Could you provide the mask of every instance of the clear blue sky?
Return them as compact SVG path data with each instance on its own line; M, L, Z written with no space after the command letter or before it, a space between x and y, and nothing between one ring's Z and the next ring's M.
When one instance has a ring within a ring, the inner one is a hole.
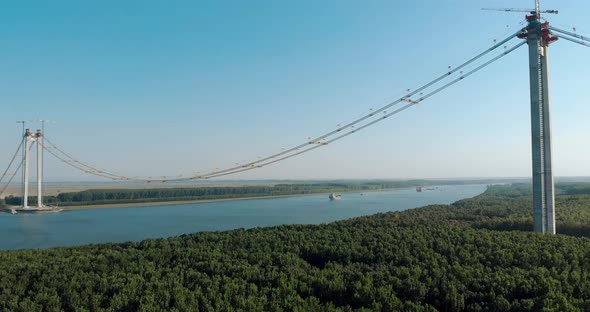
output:
M290 1L32 1L22 0L0 4L0 166L3 170L19 141L20 127L15 120L45 118L57 122L46 126L47 135L81 160L128 175L159 175L188 174L251 160L299 143L380 106L446 71L448 65L457 65L518 29L525 14L481 11L481 7L533 7L533 0L382 1L314 0ZM479 73L415 107L362 132L314 152L266 168L229 177L233 179L418 178L530 176L530 123L527 51L526 46ZM587 96L590 49L561 40L551 47L551 64L555 173L561 176L590 176L590 104ZM590 0L544 0L542 7L561 10L558 16L546 16L553 25L590 36ZM47 180L94 180L47 157Z

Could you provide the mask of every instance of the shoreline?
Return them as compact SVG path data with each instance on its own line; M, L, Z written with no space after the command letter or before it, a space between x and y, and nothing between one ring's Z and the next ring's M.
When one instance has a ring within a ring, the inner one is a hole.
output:
M129 208L161 206L178 205L182 205L204 203L247 200L270 199L297 197L316 195L331 194L324 192L319 193L299 194L277 195L246 197L230 198L197 200L175 201L150 202L115 204L93 205L67 206L58 207L64 211L75 210L98 209L121 208ZM416 187L404 187L400 188L390 188L378 190L359 191L341 192L336 192L340 194L363 193L386 191L406 189L412 189Z
M129 208L150 207L162 206L183 205L205 203L248 200L271 199L317 195L330 194L326 192L322 192L318 193L300 194L276 195L247 197L229 198L213 199L195 200L173 201L144 202L111 204L87 205L57 206L57 208L62 209L63 212L68 211L82 210L101 209ZM402 187L398 188L388 188L377 190L367 190L365 191L359 190L347 192L336 192L341 194L362 193L378 192L395 190L412 189L416 187ZM8 206L3 208L3 210L8 211L16 206Z
M98 209L127 208L131 208L159 206L184 205L200 203L204 203L228 201L248 200L265 199L269 199L304 196L322 194L320 193L315 193L311 194L303 194L281 195L262 196L254 197L247 197L231 198L217 199L195 200L173 201L144 202L129 203L111 204L87 205L55 206L63 211L85 210ZM8 206L0 209L8 211L19 206Z
M283 198L292 197L296 197L322 194L320 193L314 193L310 194L302 194L280 195L261 196L251 197L226 198L220 199L191 200L179 201L169 201L147 202L128 203L116 204L85 205L69 206L63 206L59 207L64 211L77 210L102 209L119 208L131 208L160 206L183 205L203 203L246 200L267 199Z

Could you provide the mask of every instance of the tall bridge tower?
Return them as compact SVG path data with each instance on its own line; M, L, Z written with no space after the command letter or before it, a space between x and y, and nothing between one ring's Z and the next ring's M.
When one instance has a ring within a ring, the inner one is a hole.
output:
M554 181L552 169L552 154L549 85L548 58L548 46L558 38L551 34L548 22L541 23L540 16L539 1L537 0L535 12L527 17L528 25L520 37L527 40L529 51L530 83L531 113L532 155L533 210L534 214L534 231L551 234L556 234L555 221Z
M35 141L36 142L37 148L37 208L44 208L42 200L42 148L41 142L43 135L39 128L36 133L32 133L30 129L26 129L24 135L24 152L23 180L22 192L23 204L22 208L27 209L31 208L28 203L29 195L29 180L30 158L30 152Z

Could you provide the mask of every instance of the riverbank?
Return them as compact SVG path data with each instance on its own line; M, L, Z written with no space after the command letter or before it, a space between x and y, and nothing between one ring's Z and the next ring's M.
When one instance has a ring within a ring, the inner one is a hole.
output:
M258 196L254 197L247 197L229 198L217 199L197 200L175 201L149 202L126 203L122 204L89 205L69 206L65 206L61 207L64 211L73 210L103 209L108 208L129 208L161 206L181 205L185 205L203 203L221 202L230 201L255 200L264 199L273 199L280 198L297 197L313 195L318 195L318 193L314 194L303 194L281 195Z
M231 198L196 200L172 201L144 202L112 204L86 205L58 206L62 211L84 210L118 208L131 208L150 207L165 206L186 205L204 203L222 202L231 201L257 200L264 199L273 199L282 198L297 197L326 194L326 200L329 200L327 196L331 193L321 192L323 193L296 194L282 195L254 196ZM400 188L390 188L377 190L342 192L337 192L341 194L364 193L378 192L408 189L413 189L413 187L402 187ZM3 209L10 213L11 208L16 208L19 206L8 206Z
M87 182L70 182L72 183L48 182L44 183L43 188L43 196L55 196L64 193L80 192L90 190L109 190L116 189L120 190L135 189L151 189L156 188L167 189L178 188L217 187L230 187L255 186L272 186L280 183L272 181L225 181L209 182L202 181L189 184L185 183L128 183L122 182L118 183L102 182L93 183ZM12 184L7 187L1 198L12 196L20 196L22 191L22 186L19 184ZM36 185L31 184L29 191L30 196L36 196L37 192Z
M481 180L352 180L314 181L237 181L230 183L201 184L183 185L179 184L169 185L107 184L47 184L44 188L43 204L50 206L68 207L74 209L150 206L174 205L231 199L236 200L267 197L272 198L305 194L364 192L405 188L421 187L425 189L434 185L457 185L506 183L506 180L490 179ZM22 204L22 198L15 194L18 190L14 186L12 191L1 194L7 206L18 206ZM29 195L29 206L35 206L37 197L33 190Z

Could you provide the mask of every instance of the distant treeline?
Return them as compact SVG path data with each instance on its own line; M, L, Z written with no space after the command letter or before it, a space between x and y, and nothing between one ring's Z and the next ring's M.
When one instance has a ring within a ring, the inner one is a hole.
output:
M557 185L559 189L563 194L572 195L586 194L590 194L590 183L584 183L581 182L577 183L560 183Z
M399 212L391 212L321 225L291 225L220 232L204 232L163 239L40 250L0 251L0 311L590 311L590 193L582 193L582 187L562 187L557 198L557 228L560 235L545 235L532 232L531 184L508 186L492 186L482 195L447 205L436 205ZM566 195L573 189L577 194Z
M303 184L279 184L272 186L234 186L212 187L177 188L135 189L94 189L78 192L61 193L56 196L44 196L44 203L51 205L67 206L76 205L93 205L172 201L206 200L240 198L249 197L260 197L286 195L294 195L333 192L342 192L363 191L431 185L434 181L418 180L409 180L405 181L377 181L357 183L325 183ZM20 205L23 197L6 197L6 204L11 205ZM436 181L436 184L464 184L475 181ZM29 205L36 205L37 196L29 196ZM486 181L477 181L477 183L486 183Z
M402 213L385 213L352 219L347 222L384 220L405 225L420 223L438 224L448 226L456 226L503 231L529 231L533 229L532 201L532 184L513 184L511 185L499 185L489 186L486 192L473 198L460 200L450 205L433 205L406 211ZM557 233L583 237L590 237L590 183L558 183L556 187L556 225Z

